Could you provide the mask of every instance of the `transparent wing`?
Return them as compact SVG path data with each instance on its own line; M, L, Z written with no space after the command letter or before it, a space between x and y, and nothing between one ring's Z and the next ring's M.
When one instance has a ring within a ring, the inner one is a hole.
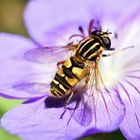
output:
M61 61L66 60L70 52L74 50L75 47L77 47L77 45L73 45L74 44L65 46L46 47L42 47L33 49L26 52L25 51L24 58L30 61L41 63L48 63L57 62Z

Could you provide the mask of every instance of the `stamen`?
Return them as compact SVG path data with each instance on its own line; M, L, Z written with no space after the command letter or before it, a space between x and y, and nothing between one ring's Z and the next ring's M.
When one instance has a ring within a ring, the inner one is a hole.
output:
M73 37L80 37L84 39L86 39L86 36L79 34L73 34L75 35L71 35L69 38L70 41Z
M84 31L82 26L78 26L80 27L78 28L81 33L84 34Z
M89 25L88 31L89 37L91 33L93 28L94 22L94 20L92 18L89 24Z

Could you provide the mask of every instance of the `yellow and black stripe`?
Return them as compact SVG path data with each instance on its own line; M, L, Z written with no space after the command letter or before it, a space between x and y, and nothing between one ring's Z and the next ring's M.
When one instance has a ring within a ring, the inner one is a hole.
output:
M74 86L81 80L81 73L82 75L84 68L85 70L85 64L82 63L78 61L77 57L71 57L66 60L66 61L58 71L55 76L51 83L51 95L56 96L64 96L69 93Z

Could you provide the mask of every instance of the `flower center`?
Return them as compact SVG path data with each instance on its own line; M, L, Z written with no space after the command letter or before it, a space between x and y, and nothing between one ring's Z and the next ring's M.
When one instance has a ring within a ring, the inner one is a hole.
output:
M99 88L104 88L104 84L106 88L112 88L121 80L123 76L123 71L122 73L121 67L115 64L112 57L110 56L108 56L110 57L102 58L99 64L99 69L100 73L99 80L100 78L99 83Z

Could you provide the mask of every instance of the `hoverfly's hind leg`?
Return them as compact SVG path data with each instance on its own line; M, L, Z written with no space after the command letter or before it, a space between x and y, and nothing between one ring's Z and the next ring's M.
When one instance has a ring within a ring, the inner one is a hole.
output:
M76 103L75 108L74 106L73 111L67 123L67 126L69 124L71 119L79 105L81 99L79 98Z
M74 92L72 92L66 101L64 108L66 111L67 109L67 107L70 102L72 99L74 95Z
M62 119L67 110L71 108L69 108L67 107L73 97L74 93L72 92L66 101L64 107L64 112L61 114L60 119Z
M63 65L65 61L65 60L58 62L57 65L58 70L62 64Z
M64 106L64 110L60 117L60 119L62 119L67 110L72 110L72 108L68 107L68 106L72 99L74 94L74 92L72 92L66 101ZM76 108L77 105L73 108L74 111L77 107ZM76 104L77 104L77 103L76 102ZM70 118L71 118L71 117L70 116ZM68 122L69 124L69 121Z
M85 84L76 90L72 92L71 93L71 94L67 100L66 103L67 106L69 104L71 100L74 95L79 93L80 94L87 86L89 79L89 75L88 75L86 76L85 77Z
M67 107L71 101L74 95L76 94L80 94L82 90L83 91L85 89L88 83L89 79L89 75L88 74L85 78L85 84L75 91L71 93L71 94L66 101L64 108L64 111L60 117L60 119L62 119L67 110L73 110L73 111L67 123L68 125L70 121L75 112L79 105L81 99L79 96L78 100L77 100L74 108Z
M80 95L81 91L82 91L86 88L89 81L89 75L88 73L85 77L85 84L75 91L74 94L79 93ZM79 105L81 100L81 98L80 96L76 102L74 109L73 107L73 112L72 112L70 117L67 123L68 125L70 121L75 112Z
M83 91L87 85L87 81L86 80L85 84L75 91L71 92L71 93L67 100L66 101L64 108L66 111L67 109L67 107L69 103L70 103L72 99L75 94L80 94L82 90Z

